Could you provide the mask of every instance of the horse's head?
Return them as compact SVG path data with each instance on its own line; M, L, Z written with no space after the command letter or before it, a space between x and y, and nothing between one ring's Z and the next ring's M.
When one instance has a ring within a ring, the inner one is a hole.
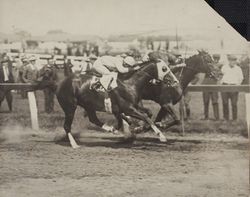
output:
M186 60L187 68L193 70L197 73L205 73L209 75L211 77L215 78L215 76L213 64L213 60L210 54L206 51L202 50L198 50L198 54L193 56L192 56Z
M212 57L208 52L204 51L198 51L200 56L202 60L202 70L203 72L208 74L211 78L216 78L215 75L213 64L213 62L214 62Z
M169 86L177 86L179 83L178 79L176 77L172 72L166 63L162 60L156 60L158 61L153 61L154 64L156 68L155 79L156 79L165 83Z

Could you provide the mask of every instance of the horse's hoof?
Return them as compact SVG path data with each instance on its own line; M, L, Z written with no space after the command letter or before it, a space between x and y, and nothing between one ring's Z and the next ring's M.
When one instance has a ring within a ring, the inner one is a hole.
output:
M114 132L114 127L112 126L110 126L106 124L105 123L102 127L102 129L103 129L108 132Z
M134 132L138 133L143 131L144 126L143 128L143 126L139 126L134 128Z
M160 138L160 142L167 142L167 140L165 136L160 136L159 140Z
M120 132L119 131L115 129L114 131L113 129L113 134L118 135Z
M81 147L78 145L75 146L72 146L73 149L77 149Z
M158 127L162 128L163 127L163 123L161 122L155 122L155 125Z

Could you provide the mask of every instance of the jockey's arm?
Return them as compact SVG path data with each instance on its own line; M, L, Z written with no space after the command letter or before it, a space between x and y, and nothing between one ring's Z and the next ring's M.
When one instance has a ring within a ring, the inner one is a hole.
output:
M187 65L184 63L179 63L181 64L169 65L169 66L171 70L175 68L179 68L184 67Z
M130 71L129 68L123 66L123 63L119 61L119 62L116 63L116 67L119 73L128 73Z

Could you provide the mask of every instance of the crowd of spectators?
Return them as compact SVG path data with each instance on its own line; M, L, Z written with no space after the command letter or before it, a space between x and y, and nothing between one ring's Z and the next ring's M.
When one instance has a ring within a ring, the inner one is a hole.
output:
M92 54L98 56L99 56L99 46L97 44L93 43L85 42L81 42L83 43L72 43L68 44L67 49L67 55L70 56L88 56Z
M226 61L221 61L221 56L218 54L212 54L214 71L218 77L218 79L213 79L206 75L203 81L195 84L205 84L214 85L218 84L227 85L232 85L249 84L249 74L250 60L248 56L244 55L240 58L238 58L234 55L231 54L227 55ZM1 55L0 74L1 82L17 82L28 83L37 79L40 71L49 68L53 68L54 72L50 80L54 80L57 81L57 67L53 58L48 60L47 64L43 66L43 69L38 68L37 61L34 56L27 57L23 56L15 60L15 67L12 66L12 61L8 58L6 54ZM238 107L237 109L238 95L239 94L236 89L235 92L218 92L204 92L202 93L204 109L204 119L209 120L209 104L212 103L213 115L213 120L220 120L219 107L219 95L221 96L222 102L223 119L227 121L230 119L229 107L229 103L231 103L232 115L232 120L237 120L238 116L237 115ZM72 72L82 72L90 69L92 64L99 57L98 46L93 46L87 45L84 47L82 46L77 49L73 55L71 50L68 51L69 55L83 56L87 57L81 62L76 65L68 59L67 60L65 55L64 65L65 77ZM48 89L44 89L45 103L45 112L49 113L53 112L54 104L54 92ZM189 103L191 98L188 92L185 92L184 96L184 106L186 109L186 119L190 118L191 114L190 105ZM139 51L131 50L125 54L122 54L121 57L128 55L133 56L137 59L140 57ZM25 91L21 91L22 98L26 98L27 96ZM11 73L9 79L6 73Z
M227 55L227 60L223 62L219 60L221 59L219 54L214 54L213 56L214 62L213 66L217 76L217 79L213 79L207 76L206 76L202 84L207 84L214 85L218 84L225 85L234 85L249 84L249 57L245 56L244 55L241 59L237 59L236 55L230 54ZM230 120L229 103L231 103L232 116L232 120L237 120L238 116L238 106L237 108L238 101L238 97L239 93L236 88L235 92L221 92L222 106L223 116L223 120L227 121ZM220 120L219 111L219 92L203 92L204 115L204 119L207 120L209 119L209 102L212 102L214 116L213 120Z

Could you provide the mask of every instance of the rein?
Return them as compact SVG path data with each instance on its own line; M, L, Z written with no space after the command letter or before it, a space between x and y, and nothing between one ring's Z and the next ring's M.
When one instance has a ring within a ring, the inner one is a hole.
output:
M180 82L182 79L182 75L184 67L182 67L180 74ZM184 62L186 62L186 57L187 47L185 51Z
M154 79L155 77L147 72L146 72L142 70L139 69L141 69L145 66L141 66L141 67L142 68L138 69L138 73L139 71L148 76ZM136 71L135 73L137 73Z

